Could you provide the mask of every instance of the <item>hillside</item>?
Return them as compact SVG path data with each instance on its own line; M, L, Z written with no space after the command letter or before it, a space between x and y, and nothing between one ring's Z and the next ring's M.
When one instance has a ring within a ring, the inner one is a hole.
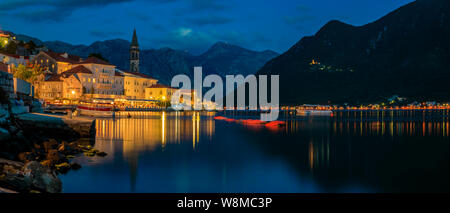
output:
M262 74L280 74L280 98L283 103L318 103L322 104L337 103L371 103L384 100L393 95L405 96L411 100L450 100L450 39L450 1L442 0L418 0L402 7L374 22L363 26L353 26L337 21L331 21L321 28L314 36L304 37L286 52L270 61L257 73Z

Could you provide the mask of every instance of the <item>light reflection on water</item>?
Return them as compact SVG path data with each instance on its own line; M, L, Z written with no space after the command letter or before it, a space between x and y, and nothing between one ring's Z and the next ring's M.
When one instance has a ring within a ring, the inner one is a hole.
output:
M268 127L261 125L243 125L235 122L217 121L213 119L214 113L150 112L138 118L100 119L96 123L97 133L95 148L107 152L108 156L104 158L92 158L82 157L75 159L85 166L81 169L62 176L65 192L434 192L439 191L450 192L449 173L450 152L448 111L438 112L337 112L334 117L305 117L283 116L287 123L285 127Z

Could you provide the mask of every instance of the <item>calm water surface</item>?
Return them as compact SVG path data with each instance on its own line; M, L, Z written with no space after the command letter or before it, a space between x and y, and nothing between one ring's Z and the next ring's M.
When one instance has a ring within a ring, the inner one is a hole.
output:
M262 126L245 126L241 124L214 120L212 113L151 112L140 118L100 119L96 123L97 132L95 148L107 152L109 156L89 158L84 156L74 159L83 165L82 169L61 176L64 192L314 192L450 192L450 164L449 111L434 112L410 111L388 112L338 112L332 117L283 117L287 122L287 127L269 128Z

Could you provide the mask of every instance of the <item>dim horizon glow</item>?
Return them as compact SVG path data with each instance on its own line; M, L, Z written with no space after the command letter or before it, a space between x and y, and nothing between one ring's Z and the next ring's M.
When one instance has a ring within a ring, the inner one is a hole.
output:
M330 20L337 20L350 24L358 26L372 22L382 17L392 11L412 1L413 0L372 0L368 1L350 0L343 0L338 2L333 0L320 0L315 2L304 0L286 0L282 1L268 0L262 4L256 0L239 1L235 0L100 0L93 1L89 0L48 0L44 1L24 0L1 0L0 5L0 29L11 31L17 34L22 34L37 38L43 41L60 41L76 45L89 45L96 41L115 39L131 40L133 29L136 28L140 44L142 49L155 49L167 47L186 51L196 54L202 53L215 43L221 41L260 51L269 49L281 53L285 51L305 36L313 35Z

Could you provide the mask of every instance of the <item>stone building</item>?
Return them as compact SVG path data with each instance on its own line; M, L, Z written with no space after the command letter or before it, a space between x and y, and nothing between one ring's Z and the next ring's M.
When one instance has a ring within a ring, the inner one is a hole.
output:
M55 74L59 74L72 68L73 65L78 63L82 61L80 57L72 55L65 53L58 53L50 51L42 51L34 57L31 62L35 64L39 64L40 66L48 69L51 73Z
M29 57L27 56L23 56L15 54L0 53L0 62L2 62L6 64L9 64L12 68L16 67L20 64L22 65L26 65L29 61Z
M151 86L146 88L145 91L145 99L152 100L166 101L170 101L172 95L177 89L166 85L160 84L155 84Z
M47 74L44 78L39 84L39 86L36 86L37 91L35 91L39 98L43 99L47 101L51 101L57 99L61 99L63 96L63 82L62 78L60 74L55 74L51 75Z
M140 58L140 53L139 46L136 33L136 30L134 30L133 35L132 41L131 43L129 53L130 51L130 72L134 73L138 73L140 72L139 68Z
M144 99L146 98L145 93L146 88L151 86L157 83L157 80L149 76L144 74L131 72L124 71L120 71L124 78L124 86L123 84L124 92L124 97L128 99Z

